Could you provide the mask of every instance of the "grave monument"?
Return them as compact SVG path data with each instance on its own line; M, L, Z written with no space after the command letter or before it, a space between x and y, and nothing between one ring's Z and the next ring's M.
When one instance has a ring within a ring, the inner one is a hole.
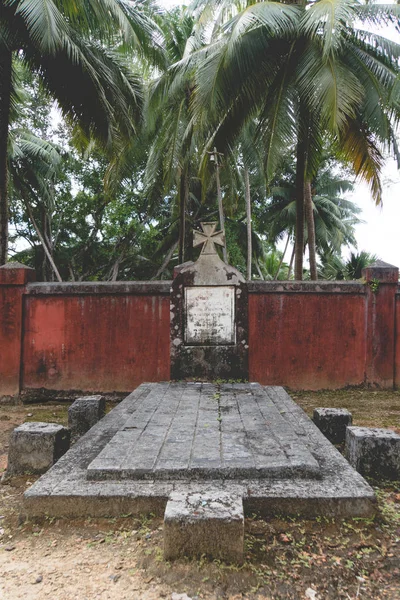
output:
M248 308L247 286L241 273L235 268L223 262L217 252L216 245L225 246L224 233L216 230L217 222L202 222L202 231L194 231L194 247L203 246L196 262L185 263L176 268L171 291L171 378L176 380L198 378L215 380L219 378L230 379L248 379Z
M194 246L202 246L198 261L178 266L172 285L170 334L171 350L171 379L192 380L142 384L108 414L94 424L53 467L25 493L25 511L28 516L115 516L126 513L164 515L164 554L167 559L208 554L214 558L237 562L244 559L244 514L270 515L274 513L337 516L369 516L374 513L375 499L374 492L360 474L356 473L282 387L262 386L255 382L199 382L192 379L248 379L248 329L247 286L241 274L219 258L216 247L224 244L224 235L216 230L216 223L207 222L194 234Z

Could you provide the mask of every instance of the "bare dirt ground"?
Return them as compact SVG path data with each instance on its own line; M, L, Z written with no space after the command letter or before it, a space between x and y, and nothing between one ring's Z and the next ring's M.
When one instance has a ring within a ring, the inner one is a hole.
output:
M336 600L341 599L398 600L400 596L400 482L372 482L378 494L378 512L374 519L331 520L321 516L314 520L288 519L274 517L266 521L250 518L246 520L246 562L242 567L204 560L169 563L162 559L162 520L154 517L85 520L81 521L47 519L41 522L24 521L21 517L23 491L35 480L28 476L15 478L0 486L0 600L26 599L83 600L101 599L106 600L201 599L283 599ZM352 411L355 425L400 428L400 393L354 389L335 392L293 392L296 401L310 414L316 406L344 407ZM0 474L6 465L8 438L13 428L24 421L48 421L66 423L67 405L0 406Z

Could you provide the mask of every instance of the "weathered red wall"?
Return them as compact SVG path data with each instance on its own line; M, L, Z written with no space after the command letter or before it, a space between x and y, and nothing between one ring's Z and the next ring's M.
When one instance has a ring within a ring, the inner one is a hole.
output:
M395 298L395 359L394 374L395 386L400 389L400 289Z
M29 283L34 273L21 265L0 267L0 398L25 394L40 397L39 389L67 395L75 391L128 392L144 381L170 380L170 282L87 283L43 284ZM365 283L325 282L252 282L248 283L249 301L249 379L266 384L286 385L294 389L337 388L364 383L389 388L400 384L400 289L398 283L398 268L380 264L364 270Z
M164 295L102 294L102 289L98 287L98 293L90 295L90 287L85 294L61 295L41 294L41 288L32 286L31 290L39 294L25 296L22 386L26 390L34 388L44 388L52 390L78 390L112 392L125 392L131 390L144 381L160 381L169 379L169 296Z
M334 388L360 384L364 381L366 345L365 306L365 288L360 284L342 284L326 287L317 293L315 284L277 284L272 288L265 285L254 286L254 292L249 294L249 351L250 379L264 384L275 385L286 385L293 388L306 389Z

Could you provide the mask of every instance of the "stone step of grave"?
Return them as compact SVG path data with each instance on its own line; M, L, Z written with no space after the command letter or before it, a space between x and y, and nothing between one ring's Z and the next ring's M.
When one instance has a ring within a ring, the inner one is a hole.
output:
M164 557L167 561L182 558L199 558L203 556L228 562L242 564L244 557L244 521L243 502L241 497L217 490L210 489L193 492L181 491L172 492L168 500L164 516Z
M319 478L320 466L299 435L284 417L270 395L271 391L257 384L225 385L217 386L212 384L190 385L183 383L172 383L167 386L154 388L144 401L135 406L123 425L87 468L87 479L96 481L109 480L200 480L254 478L278 479L283 478Z
M44 473L68 451L70 444L70 432L64 427L56 423L36 422L26 422L14 429L11 435L10 439L7 470L6 477L23 473Z
M346 456L352 466L362 475L374 477L380 479L388 478L386 479L398 480L400 477L400 435L392 430L380 428L356 427L347 427L346 434Z
M71 441L75 442L100 420L105 415L106 407L105 397L100 395L91 395L77 398L71 405L68 410L68 425L71 432Z
M333 408L319 407L314 409L313 416L313 421L319 429L325 436L330 441L334 444L340 444L344 442L346 437L346 428L352 425L352 414L347 409L341 408Z

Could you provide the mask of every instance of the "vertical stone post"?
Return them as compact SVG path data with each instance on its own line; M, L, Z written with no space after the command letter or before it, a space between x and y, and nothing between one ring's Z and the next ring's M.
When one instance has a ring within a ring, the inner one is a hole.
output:
M395 296L398 286L399 268L379 260L362 271L367 286L366 309L367 327L366 336L366 357L365 380L367 384L374 385L384 388L394 388L395 371Z
M35 280L35 270L18 263L12 262L0 267L0 400L10 400L18 395L20 391L20 374L22 353L23 297L26 283Z

